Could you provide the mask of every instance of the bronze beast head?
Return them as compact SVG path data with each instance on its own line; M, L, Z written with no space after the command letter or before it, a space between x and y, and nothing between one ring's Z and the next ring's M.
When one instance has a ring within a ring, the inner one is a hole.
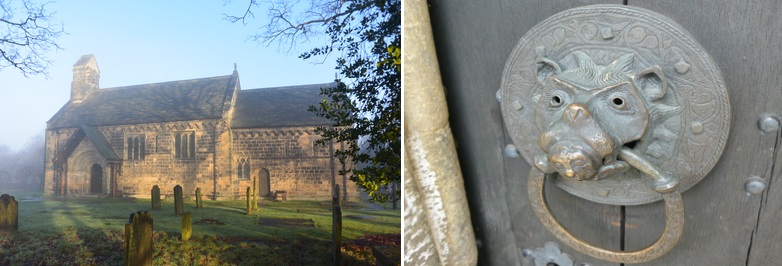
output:
M665 95L667 88L667 80L661 68L655 65L636 72L635 54L623 54L604 65L597 65L590 56L583 52L574 51L564 65L544 58L537 63L537 79L544 87L541 97L537 100L536 113L536 122L539 128L544 129L539 139L539 145L545 154L536 155L535 166L547 173L558 172L562 177L580 180L598 179L627 170L628 164L617 160L618 151L625 145L631 146L645 135L650 122L648 106Z

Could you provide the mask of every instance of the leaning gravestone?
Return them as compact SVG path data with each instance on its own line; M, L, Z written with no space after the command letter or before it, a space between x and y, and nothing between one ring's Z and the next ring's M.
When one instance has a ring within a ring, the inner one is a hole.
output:
M152 196L152 208L153 210L157 210L161 209L161 203L160 188L156 185L154 185L151 192Z
M335 185L335 187L332 198L333 211L332 216L332 230L333 252L334 265L341 265L341 259L342 221L342 215L340 203L340 189L339 185Z
M246 192L246 201L247 215L251 214L252 209L251 200L251 188L249 187L247 187Z
M18 230L18 203L13 196L11 196L8 194L3 194L0 198L0 233L12 233Z
M151 213L147 211L139 211L130 215L129 223L125 225L125 252L124 257L125 261L125 265L152 265L153 249L153 220L151 217Z
M187 241L191 238L192 234L192 225L191 212L184 212L182 216L182 225L181 240L183 241Z
M252 178L252 201L251 203L254 207L257 206L257 200L256 183L256 178L254 175Z
M196 208L203 208L202 203L202 195L201 190L200 188L196 188L195 195L196 193Z
M182 188L179 184L174 187L174 192L175 210L175 214L179 216L184 212L183 209L183 201Z

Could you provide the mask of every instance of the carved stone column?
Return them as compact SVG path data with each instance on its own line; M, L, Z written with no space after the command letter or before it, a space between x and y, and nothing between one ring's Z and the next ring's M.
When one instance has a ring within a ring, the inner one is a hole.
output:
M404 1L404 16L403 57L405 89L404 128L405 141L404 220L405 233L404 262L410 265L475 265L477 261L477 250L461 173L452 135L448 122L448 115L444 92L439 72L426 0Z

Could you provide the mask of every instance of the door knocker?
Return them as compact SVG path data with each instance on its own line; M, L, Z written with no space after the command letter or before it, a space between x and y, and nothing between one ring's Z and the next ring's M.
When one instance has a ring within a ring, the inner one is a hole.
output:
M692 187L710 171L720 157L728 136L730 115L729 101L721 73L711 58L689 34L672 20L651 11L635 7L612 5L594 5L567 10L550 17L534 27L519 40L505 66L499 94L503 120L512 139L525 159L532 165L528 178L529 200L539 219L561 241L579 251L600 259L616 262L636 263L648 261L663 255L677 243L684 228L684 210L680 193ZM638 205L664 200L666 208L666 227L657 242L642 250L629 252L604 250L576 239L553 218L543 195L544 182L546 178L565 191L590 201L614 205Z

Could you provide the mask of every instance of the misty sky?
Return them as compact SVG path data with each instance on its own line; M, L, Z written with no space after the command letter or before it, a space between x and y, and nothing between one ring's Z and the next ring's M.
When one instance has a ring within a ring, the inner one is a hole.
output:
M100 70L100 88L106 88L169 81L227 75L231 75L235 62L238 66L242 89L332 82L335 76L335 55L324 60L303 61L297 57L299 53L322 43L302 44L294 51L287 55L274 44L268 47L246 39L267 21L265 9L256 9L253 24L244 25L223 20L223 14L239 15L247 8L247 1L213 1L61 1L47 5L47 10L56 12L54 21L61 21L67 34L60 37L57 42L64 50L49 52L48 57L56 62L49 68L49 79L42 75L26 78L17 70L8 67L0 70L0 139L0 145L7 145L14 151L21 149L33 136L44 132L47 122L69 99L73 65L81 55L94 54Z

